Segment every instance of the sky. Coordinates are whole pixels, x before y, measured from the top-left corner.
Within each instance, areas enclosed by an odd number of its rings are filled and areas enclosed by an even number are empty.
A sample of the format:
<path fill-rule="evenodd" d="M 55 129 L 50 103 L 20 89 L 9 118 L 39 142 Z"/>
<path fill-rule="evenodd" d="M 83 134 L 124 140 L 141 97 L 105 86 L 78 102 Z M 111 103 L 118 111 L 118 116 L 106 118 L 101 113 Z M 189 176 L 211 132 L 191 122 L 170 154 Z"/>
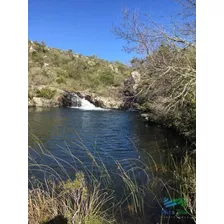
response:
<path fill-rule="evenodd" d="M 143 13 L 147 12 L 151 13 L 164 24 L 168 22 L 165 18 L 177 11 L 178 5 L 172 0 L 28 0 L 28 36 L 30 40 L 40 42 L 43 40 L 47 46 L 65 50 L 72 49 L 74 53 L 79 53 L 86 56 L 96 55 L 100 58 L 111 61 L 120 61 L 126 64 L 133 57 L 137 55 L 133 54 L 129 54 L 123 51 L 122 48 L 125 44 L 124 40 L 117 39 L 111 31 L 113 25 L 119 24 L 123 9 L 127 7 L 133 10 L 136 9 Z"/>

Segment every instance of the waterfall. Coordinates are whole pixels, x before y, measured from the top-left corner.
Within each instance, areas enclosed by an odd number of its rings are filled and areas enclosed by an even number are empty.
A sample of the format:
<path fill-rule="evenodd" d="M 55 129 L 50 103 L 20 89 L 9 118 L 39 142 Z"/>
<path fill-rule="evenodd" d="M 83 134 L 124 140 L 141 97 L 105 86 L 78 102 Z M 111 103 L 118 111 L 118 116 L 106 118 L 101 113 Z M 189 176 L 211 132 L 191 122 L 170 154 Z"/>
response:
<path fill-rule="evenodd" d="M 108 110 L 100 107 L 97 107 L 93 104 L 89 102 L 89 101 L 84 98 L 80 98 L 77 94 L 73 93 L 71 98 L 71 102 L 72 104 L 71 108 L 75 108 L 85 110 Z"/>

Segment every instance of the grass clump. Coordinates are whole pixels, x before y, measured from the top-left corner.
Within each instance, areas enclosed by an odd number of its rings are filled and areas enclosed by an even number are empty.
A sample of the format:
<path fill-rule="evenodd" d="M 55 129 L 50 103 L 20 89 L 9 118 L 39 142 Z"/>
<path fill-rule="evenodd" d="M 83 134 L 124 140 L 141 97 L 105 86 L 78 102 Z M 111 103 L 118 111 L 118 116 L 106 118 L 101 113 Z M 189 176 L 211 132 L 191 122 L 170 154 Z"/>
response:
<path fill-rule="evenodd" d="M 42 97 L 46 99 L 51 99 L 55 96 L 56 90 L 51 90 L 50 88 L 44 87 L 46 88 L 43 88 L 39 90 L 36 91 L 37 98 L 38 97 Z"/>
<path fill-rule="evenodd" d="M 34 187 L 28 191 L 29 224 L 38 224 L 47 222 L 53 219 L 58 216 L 62 216 L 66 219 L 68 224 L 80 223 L 87 224 L 107 224 L 112 223 L 112 220 L 108 219 L 105 213 L 102 208 L 105 202 L 111 200 L 111 196 L 106 194 L 101 191 L 97 185 L 93 185 L 92 190 L 88 190 L 83 173 L 77 173 L 77 178 L 73 181 L 69 180 L 56 185 L 54 181 L 46 180 L 45 185 L 39 185 L 38 187 Z"/>
<path fill-rule="evenodd" d="M 176 168 L 174 174 L 175 179 L 177 182 L 179 187 L 178 190 L 181 197 L 185 199 L 187 211 L 188 213 L 194 220 L 196 223 L 196 168 L 194 159 L 190 156 L 186 155 L 183 162 L 180 166 L 176 166 Z"/>
<path fill-rule="evenodd" d="M 144 151 L 140 152 L 142 159 L 136 158 L 132 158 L 118 161 L 111 157 L 117 170 L 109 170 L 103 160 L 97 152 L 93 152 L 80 140 L 71 143 L 79 147 L 77 150 L 82 150 L 83 155 L 86 153 L 92 166 L 87 166 L 73 153 L 68 144 L 66 144 L 66 148 L 60 147 L 63 153 L 71 156 L 73 162 L 69 164 L 61 158 L 57 158 L 46 149 L 41 142 L 37 142 L 40 149 L 36 154 L 43 156 L 57 163 L 52 167 L 49 165 L 39 163 L 33 158 L 29 156 L 29 170 L 31 173 L 36 170 L 40 171 L 46 177 L 43 184 L 31 184 L 29 191 L 29 223 L 33 224 L 46 222 L 59 215 L 61 215 L 67 219 L 69 223 L 97 224 L 116 223 L 145 223 L 144 220 L 151 220 L 152 212 L 152 205 L 157 207 L 157 213 L 159 208 L 159 213 L 163 208 L 162 201 L 165 196 L 171 199 L 179 198 L 183 198 L 186 204 L 184 208 L 188 214 L 195 223 L 196 209 L 195 203 L 196 197 L 196 170 L 194 157 L 188 153 L 182 157 L 180 161 L 175 158 L 171 152 L 158 152 L 160 160 L 155 160 L 154 155 Z M 74 171 L 76 177 L 70 177 L 65 168 L 68 164 Z M 125 168 L 122 164 L 126 164 L 127 160 L 129 163 L 129 168 Z M 119 182 L 119 190 L 117 190 L 115 182 Z M 139 172 L 143 178 L 139 179 Z M 33 178 L 29 182 L 35 183 Z M 79 170 L 77 170 L 77 164 L 79 164 Z"/>
<path fill-rule="evenodd" d="M 63 77 L 58 77 L 57 76 L 56 81 L 58 84 L 66 83 L 66 79 Z"/>

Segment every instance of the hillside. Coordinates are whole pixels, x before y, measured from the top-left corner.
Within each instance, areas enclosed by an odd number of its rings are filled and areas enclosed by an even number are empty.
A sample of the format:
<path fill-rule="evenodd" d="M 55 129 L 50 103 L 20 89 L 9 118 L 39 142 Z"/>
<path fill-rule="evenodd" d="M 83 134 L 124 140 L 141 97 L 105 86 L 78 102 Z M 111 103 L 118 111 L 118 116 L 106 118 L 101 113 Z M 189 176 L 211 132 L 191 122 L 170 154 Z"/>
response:
<path fill-rule="evenodd" d="M 146 120 L 155 122 L 169 127 L 173 127 L 186 136 L 194 139 L 195 133 L 195 73 L 196 69 L 195 64 L 195 48 L 193 47 L 186 50 L 177 49 L 173 50 L 166 46 L 162 46 L 155 51 L 149 56 L 144 59 L 133 59 L 131 62 L 131 68 L 119 62 L 110 62 L 100 59 L 95 56 L 84 56 L 72 52 L 72 50 L 63 51 L 59 49 L 47 47 L 45 43 L 41 43 L 29 41 L 29 92 L 28 96 L 29 100 L 29 106 L 54 107 L 70 105 L 70 96 L 66 92 L 74 92 L 97 106 L 106 108 L 127 109 L 135 107 L 144 113 Z"/>
<path fill-rule="evenodd" d="M 95 94 L 102 97 L 107 97 L 111 96 L 115 97 L 119 97 L 119 92 L 122 88 L 123 82 L 131 72 L 131 69 L 125 65 L 117 61 L 115 62 L 111 62 L 101 59 L 94 55 L 92 56 L 84 56 L 75 53 L 70 50 L 63 50 L 47 47 L 44 42 L 39 43 L 35 41 L 35 42 L 28 40 L 28 54 L 29 58 L 28 65 L 29 69 L 28 73 L 29 79 L 29 98 L 31 101 L 33 97 L 37 96 L 42 97 L 45 95 L 47 99 L 51 98 L 54 94 L 50 92 L 47 88 L 71 91 L 86 91 L 84 92 Z M 41 94 L 37 91 L 44 86 L 47 94 Z"/>

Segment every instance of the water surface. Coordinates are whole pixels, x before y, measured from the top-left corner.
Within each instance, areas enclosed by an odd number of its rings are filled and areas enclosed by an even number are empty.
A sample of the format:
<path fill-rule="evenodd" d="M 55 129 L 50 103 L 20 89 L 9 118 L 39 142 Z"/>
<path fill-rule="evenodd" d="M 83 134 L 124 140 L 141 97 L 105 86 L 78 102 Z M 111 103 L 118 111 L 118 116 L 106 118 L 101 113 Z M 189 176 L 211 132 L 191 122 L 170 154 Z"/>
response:
<path fill-rule="evenodd" d="M 157 125 L 144 122 L 138 112 L 113 110 L 104 111 L 98 110 L 82 110 L 71 108 L 47 108 L 43 109 L 39 108 L 33 108 L 29 110 L 29 132 L 36 136 L 41 142 L 46 149 L 54 156 L 64 161 L 63 166 L 68 174 L 73 176 L 76 170 L 82 169 L 83 164 L 87 167 L 94 169 L 93 160 L 91 156 L 97 156 L 104 163 L 108 170 L 112 171 L 117 169 L 115 161 L 119 161 L 126 170 L 133 164 L 130 163 L 131 159 L 144 159 L 144 155 L 143 151 L 149 152 L 153 157 L 157 163 L 161 163 L 163 159 L 160 152 L 171 150 L 175 150 L 183 145 L 184 141 L 174 132 L 170 129 L 163 128 Z M 33 138 L 29 135 L 29 154 L 36 162 L 48 165 L 55 169 L 58 169 L 58 163 L 53 159 L 41 154 L 41 149 Z M 74 157 L 72 158 L 71 154 L 81 162 L 74 162 Z M 74 164 L 73 168 L 68 164 Z"/>

